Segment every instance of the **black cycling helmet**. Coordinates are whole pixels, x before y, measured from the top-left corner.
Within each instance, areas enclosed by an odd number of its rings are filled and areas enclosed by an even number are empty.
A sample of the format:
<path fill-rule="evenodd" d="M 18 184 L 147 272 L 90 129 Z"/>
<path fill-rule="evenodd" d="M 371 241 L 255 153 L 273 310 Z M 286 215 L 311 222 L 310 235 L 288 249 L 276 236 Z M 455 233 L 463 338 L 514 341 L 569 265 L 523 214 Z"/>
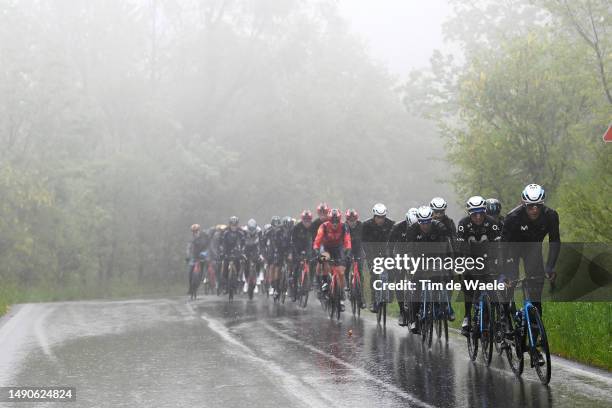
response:
<path fill-rule="evenodd" d="M 273 216 L 271 219 L 271 223 L 270 223 L 272 227 L 277 227 L 281 225 L 281 220 L 280 216 Z"/>
<path fill-rule="evenodd" d="M 285 216 L 284 218 L 283 216 L 282 222 L 283 226 L 288 227 L 292 227 L 293 225 L 293 218 L 290 216 Z"/>
<path fill-rule="evenodd" d="M 492 216 L 497 216 L 500 214 L 501 210 L 501 204 L 499 200 L 494 198 L 491 198 L 486 200 L 486 214 Z"/>

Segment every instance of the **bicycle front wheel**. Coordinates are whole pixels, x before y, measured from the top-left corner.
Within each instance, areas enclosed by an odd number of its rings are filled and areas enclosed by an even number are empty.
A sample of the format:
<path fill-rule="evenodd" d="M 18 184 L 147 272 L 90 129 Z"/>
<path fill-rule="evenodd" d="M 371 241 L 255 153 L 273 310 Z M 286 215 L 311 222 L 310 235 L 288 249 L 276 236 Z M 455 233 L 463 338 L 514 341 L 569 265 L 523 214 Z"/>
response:
<path fill-rule="evenodd" d="M 480 328 L 479 330 L 478 315 L 478 308 L 474 307 L 478 304 L 478 299 L 475 299 L 473 306 L 469 315 L 468 316 L 468 334 L 467 338 L 468 354 L 471 360 L 471 361 L 475 361 L 477 357 L 478 351 L 478 339 Z"/>
<path fill-rule="evenodd" d="M 513 328 L 513 319 L 506 313 L 503 314 L 504 324 L 504 337 L 502 347 L 505 351 L 506 357 L 513 372 L 517 377 L 520 377 L 523 371 L 524 363 L 522 345 L 522 334 L 519 326 Z"/>
<path fill-rule="evenodd" d="M 546 385 L 550 382 L 551 374 L 551 362 L 548 342 L 544 326 L 539 313 L 535 306 L 530 309 L 530 317 L 531 321 L 536 323 L 537 329 L 537 334 L 532 328 L 532 336 L 535 344 L 531 344 L 531 355 L 532 363 L 542 384 Z"/>
<path fill-rule="evenodd" d="M 493 344 L 494 340 L 493 336 L 494 328 L 494 316 L 490 297 L 484 293 L 483 298 L 482 307 L 480 311 L 480 341 L 482 349 L 481 355 L 486 366 L 489 366 L 492 358 Z"/>
<path fill-rule="evenodd" d="M 231 263 L 228 269 L 229 269 L 228 278 L 228 283 L 229 302 L 233 302 L 234 294 L 234 289 L 236 276 L 236 272 L 235 267 L 233 263 Z"/>

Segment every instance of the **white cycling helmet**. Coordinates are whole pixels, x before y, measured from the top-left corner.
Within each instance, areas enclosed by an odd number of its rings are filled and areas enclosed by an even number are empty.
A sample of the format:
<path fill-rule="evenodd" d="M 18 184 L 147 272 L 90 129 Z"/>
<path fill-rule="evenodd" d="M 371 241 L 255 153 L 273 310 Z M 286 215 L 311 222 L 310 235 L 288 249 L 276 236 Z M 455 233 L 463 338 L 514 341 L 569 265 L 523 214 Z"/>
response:
<path fill-rule="evenodd" d="M 257 223 L 255 219 L 252 218 L 247 221 L 247 229 L 252 232 L 256 230 L 257 226 Z"/>
<path fill-rule="evenodd" d="M 384 204 L 380 203 L 377 203 L 373 206 L 372 211 L 374 216 L 380 216 L 385 217 L 387 214 L 387 208 Z"/>
<path fill-rule="evenodd" d="M 466 210 L 469 214 L 478 213 L 482 213 L 486 212 L 486 201 L 483 197 L 479 196 L 472 196 L 467 200 L 466 205 Z"/>
<path fill-rule="evenodd" d="M 424 224 L 431 223 L 433 216 L 433 212 L 430 206 L 422 206 L 418 208 L 417 213 L 417 220 L 419 224 Z"/>
<path fill-rule="evenodd" d="M 430 205 L 431 209 L 437 211 L 442 211 L 446 209 L 447 208 L 447 204 L 445 200 L 443 198 L 439 197 L 435 197 L 431 200 Z"/>
<path fill-rule="evenodd" d="M 525 205 L 531 204 L 542 204 L 545 199 L 545 191 L 540 185 L 536 184 L 528 184 L 524 189 L 522 193 L 522 200 Z"/>
<path fill-rule="evenodd" d="M 418 209 L 413 207 L 409 209 L 405 216 L 408 224 L 410 226 L 418 222 L 418 218 L 417 215 Z"/>

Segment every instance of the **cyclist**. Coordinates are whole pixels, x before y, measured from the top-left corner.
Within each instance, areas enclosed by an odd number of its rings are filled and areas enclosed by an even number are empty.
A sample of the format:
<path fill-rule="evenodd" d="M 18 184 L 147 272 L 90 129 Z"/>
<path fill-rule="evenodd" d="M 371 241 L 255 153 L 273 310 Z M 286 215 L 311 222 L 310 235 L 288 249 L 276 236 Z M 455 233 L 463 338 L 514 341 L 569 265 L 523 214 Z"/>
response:
<path fill-rule="evenodd" d="M 339 262 L 337 265 L 338 278 L 337 282 L 341 292 L 341 304 L 343 307 L 344 293 L 344 275 L 346 259 L 351 253 L 351 238 L 348 226 L 342 222 L 342 212 L 338 209 L 332 209 L 329 214 L 329 220 L 323 223 L 319 228 L 313 244 L 313 248 L 315 252 L 320 253 L 325 260 L 334 260 Z M 325 262 L 323 270 L 323 276 L 329 276 L 330 270 L 329 263 Z"/>
<path fill-rule="evenodd" d="M 188 294 L 191 295 L 191 283 L 194 267 L 199 260 L 200 256 L 200 253 L 207 251 L 210 244 L 210 240 L 208 234 L 202 232 L 200 224 L 193 224 L 191 227 L 192 236 L 192 240 L 189 245 L 188 248 L 186 260 L 189 266 L 188 273 Z"/>
<path fill-rule="evenodd" d="M 426 252 L 433 250 L 427 246 L 419 248 L 417 243 L 447 243 L 446 250 L 449 251 L 451 250 L 450 232 L 442 222 L 433 218 L 433 212 L 430 206 L 420 206 L 417 211 L 417 223 L 410 226 L 406 238 L 407 242 L 413 243 L 411 251 L 414 254 L 419 254 L 428 255 Z M 420 306 L 420 302 L 416 301 L 411 303 L 410 315 L 407 317 L 410 322 L 410 330 L 417 335 L 420 331 L 416 314 Z M 449 311 L 449 320 L 454 320 L 454 313 L 451 307 Z M 420 288 L 417 284 L 417 290 Z"/>
<path fill-rule="evenodd" d="M 526 276 L 535 279 L 528 284 L 527 291 L 528 295 L 542 316 L 542 306 L 540 300 L 545 278 L 553 282 L 556 276 L 554 268 L 560 249 L 559 216 L 555 210 L 544 205 L 546 195 L 544 190 L 539 184 L 529 184 L 524 189 L 521 196 L 522 200 L 522 205 L 515 208 L 508 213 L 505 218 L 501 236 L 503 242 L 533 243 L 529 245 L 518 245 L 506 248 L 506 258 L 509 262 L 507 270 L 509 277 L 515 277 L 521 257 L 524 263 Z M 542 243 L 547 234 L 550 242 L 547 263 L 545 265 L 542 254 Z"/>
<path fill-rule="evenodd" d="M 282 247 L 282 244 L 278 242 L 280 239 L 280 231 L 282 223 L 280 216 L 272 216 L 269 229 L 264 237 L 264 245 L 268 268 L 266 278 L 266 282 L 269 286 L 270 295 L 274 294 L 278 278 L 278 273 L 281 263 L 279 251 Z"/>
<path fill-rule="evenodd" d="M 466 203 L 466 210 L 468 215 L 459 221 L 457 232 L 457 248 L 462 255 L 474 258 L 483 257 L 489 261 L 484 271 L 478 273 L 485 276 L 492 266 L 492 260 L 496 258 L 498 254 L 492 253 L 493 249 L 487 244 L 500 240 L 502 224 L 486 214 L 487 203 L 483 197 L 479 196 L 471 196 Z M 462 334 L 469 336 L 469 317 L 471 313 L 472 306 L 473 292 L 467 289 L 464 282 L 463 289 L 464 297 L 465 315 L 462 324 Z M 464 280 L 468 280 L 473 278 L 474 274 L 465 271 Z"/>
<path fill-rule="evenodd" d="M 321 224 L 322 225 L 328 218 L 329 208 L 327 204 L 325 202 L 321 202 L 317 207 L 316 209 L 318 217 L 314 220 L 312 224 L 313 234 L 313 241 Z"/>
<path fill-rule="evenodd" d="M 211 240 L 209 248 L 209 258 L 213 265 L 216 277 L 216 281 L 219 285 L 221 282 L 222 260 L 220 252 L 221 238 L 226 228 L 226 224 L 219 224 L 210 229 L 209 235 Z"/>
<path fill-rule="evenodd" d="M 291 238 L 293 257 L 295 261 L 293 267 L 293 277 L 296 283 L 300 276 L 300 259 L 303 253 L 305 254 L 307 259 L 312 259 L 312 252 L 313 230 L 312 231 L 313 217 L 310 210 L 305 210 L 301 213 L 300 220 L 295 226 L 292 231 Z M 297 285 L 294 285 L 292 296 L 295 301 L 297 294 Z"/>
<path fill-rule="evenodd" d="M 272 222 L 272 228 L 270 231 L 270 243 L 272 255 L 271 277 L 272 281 L 272 289 L 275 297 L 279 298 L 281 294 L 280 291 L 281 267 L 287 262 L 287 266 L 290 266 L 292 258 L 291 253 L 291 217 L 283 217 L 282 221 L 280 217 L 273 217 Z"/>
<path fill-rule="evenodd" d="M 372 217 L 364 222 L 362 226 L 362 241 L 364 244 L 364 248 L 368 262 L 371 266 L 375 257 L 384 256 L 385 247 L 392 228 L 395 222 L 387 217 L 387 207 L 381 203 L 376 203 L 372 209 Z M 371 288 L 371 303 L 370 312 L 376 313 L 375 291 Z M 370 282 L 374 282 L 376 278 L 370 269 Z"/>
<path fill-rule="evenodd" d="M 244 292 L 248 291 L 248 286 L 246 283 L 251 272 L 249 269 L 251 262 L 255 265 L 256 271 L 254 271 L 256 278 L 263 265 L 262 246 L 263 239 L 262 238 L 262 229 L 257 224 L 256 219 L 250 218 L 243 229 L 245 237 L 245 254 L 247 259 L 245 266 L 245 283 Z M 255 287 L 255 293 L 259 292 L 256 285 Z"/>
<path fill-rule="evenodd" d="M 240 275 L 241 272 L 240 267 L 241 261 L 244 257 L 245 237 L 244 231 L 240 228 L 238 217 L 234 216 L 229 218 L 228 227 L 223 233 L 220 244 L 220 253 L 223 260 L 223 279 L 226 284 L 226 290 L 230 287 L 227 285 L 235 285 L 237 282 L 228 282 L 228 268 L 230 261 L 234 259 L 237 273 L 236 278 Z"/>
<path fill-rule="evenodd" d="M 500 201 L 494 198 L 490 198 L 486 200 L 486 214 L 491 217 L 495 220 L 500 222 L 503 226 L 504 217 L 500 215 L 502 207 Z"/>
<path fill-rule="evenodd" d="M 443 223 L 450 234 L 452 240 L 454 241 L 456 237 L 456 229 L 454 221 L 446 215 L 447 203 L 443 198 L 439 197 L 434 197 L 430 203 L 430 207 L 433 212 L 433 219 L 437 220 Z"/>
<path fill-rule="evenodd" d="M 362 246 L 362 230 L 363 224 L 359 219 L 359 213 L 354 209 L 347 209 L 345 216 L 346 216 L 346 223 L 348 226 L 351 238 L 351 251 L 354 258 L 357 263 L 357 265 L 360 277 L 361 288 L 363 288 L 363 278 L 364 252 Z M 366 308 L 365 298 L 362 289 L 360 303 L 360 308 Z M 349 279 L 350 273 L 346 273 L 346 279 L 347 287 L 349 287 Z M 352 267 L 350 261 L 347 266 L 348 268 Z"/>
<path fill-rule="evenodd" d="M 406 243 L 410 226 L 418 222 L 417 215 L 418 210 L 415 208 L 411 208 L 405 215 L 405 220 L 402 221 L 395 224 L 392 229 L 389 236 L 387 251 L 387 256 L 392 257 L 399 253 L 401 253 L 406 249 L 401 247 L 400 243 Z M 396 296 L 400 313 L 398 320 L 398 324 L 401 326 L 407 326 L 407 316 L 404 309 L 403 292 L 398 290 L 396 292 Z M 398 272 L 395 277 L 395 281 L 398 282 L 402 280 L 403 274 Z"/>
<path fill-rule="evenodd" d="M 261 253 L 263 257 L 263 271 L 258 278 L 258 283 L 259 285 L 262 281 L 269 286 L 269 266 L 271 262 L 269 254 L 270 253 L 269 242 L 267 238 L 272 226 L 269 222 L 263 226 L 262 230 L 261 245 Z"/>

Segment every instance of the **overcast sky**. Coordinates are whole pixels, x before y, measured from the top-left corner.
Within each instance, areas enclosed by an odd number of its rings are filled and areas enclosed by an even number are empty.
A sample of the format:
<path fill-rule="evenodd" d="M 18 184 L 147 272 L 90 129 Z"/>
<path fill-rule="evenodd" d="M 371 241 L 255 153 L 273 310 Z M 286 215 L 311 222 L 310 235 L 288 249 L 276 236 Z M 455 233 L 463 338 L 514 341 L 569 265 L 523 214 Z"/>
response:
<path fill-rule="evenodd" d="M 338 0 L 341 13 L 349 20 L 353 31 L 364 39 L 369 45 L 371 55 L 376 59 L 384 63 L 392 73 L 404 77 L 412 68 L 422 68 L 427 66 L 433 50 L 443 48 L 442 24 L 452 9 L 445 0 Z"/>

